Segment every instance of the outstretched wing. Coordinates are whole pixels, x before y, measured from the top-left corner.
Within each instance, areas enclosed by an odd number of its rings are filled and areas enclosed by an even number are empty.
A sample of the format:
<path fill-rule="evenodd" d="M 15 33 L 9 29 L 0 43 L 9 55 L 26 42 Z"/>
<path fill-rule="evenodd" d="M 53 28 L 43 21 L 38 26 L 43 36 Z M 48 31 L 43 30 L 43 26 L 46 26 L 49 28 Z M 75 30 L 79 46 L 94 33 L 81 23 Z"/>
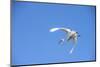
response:
<path fill-rule="evenodd" d="M 71 30 L 67 28 L 52 28 L 51 27 L 50 32 L 54 32 L 59 30 L 63 31 L 67 33 L 71 32 Z"/>
<path fill-rule="evenodd" d="M 73 39 L 75 45 L 77 42 L 77 37 L 76 37 L 74 38 Z"/>
<path fill-rule="evenodd" d="M 78 35 L 76 33 L 72 39 L 75 45 L 77 43 Z"/>
<path fill-rule="evenodd" d="M 59 44 L 63 44 L 64 43 L 64 39 L 61 39 L 59 42 Z"/>
<path fill-rule="evenodd" d="M 58 28 L 52 28 L 51 27 L 50 32 L 54 32 L 60 29 Z"/>
<path fill-rule="evenodd" d="M 72 54 L 73 50 L 74 51 L 77 41 L 77 37 L 76 37 L 72 39 L 75 45 L 73 46 L 69 53 Z"/>

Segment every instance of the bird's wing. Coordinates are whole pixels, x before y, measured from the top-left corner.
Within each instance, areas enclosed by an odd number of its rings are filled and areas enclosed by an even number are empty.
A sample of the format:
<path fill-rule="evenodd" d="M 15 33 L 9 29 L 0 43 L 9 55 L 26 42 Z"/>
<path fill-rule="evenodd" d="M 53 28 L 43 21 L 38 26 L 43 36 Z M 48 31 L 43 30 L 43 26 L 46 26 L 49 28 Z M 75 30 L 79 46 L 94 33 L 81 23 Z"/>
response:
<path fill-rule="evenodd" d="M 74 44 L 78 43 L 77 42 L 77 37 L 74 37 L 73 40 Z"/>
<path fill-rule="evenodd" d="M 64 43 L 64 39 L 61 39 L 59 42 L 59 44 L 63 44 Z"/>
<path fill-rule="evenodd" d="M 67 32 L 65 33 L 71 32 L 71 30 L 66 28 L 52 28 L 51 27 L 50 32 L 54 32 L 58 30 L 61 30 Z"/>
<path fill-rule="evenodd" d="M 62 30 L 68 33 L 71 32 L 71 29 L 65 28 L 59 28 Z"/>
<path fill-rule="evenodd" d="M 71 40 L 73 37 L 74 36 L 68 36 L 67 41 Z"/>
<path fill-rule="evenodd" d="M 77 41 L 77 37 L 76 37 L 72 39 L 75 45 L 73 46 L 69 53 L 72 54 L 73 50 L 74 51 Z"/>
<path fill-rule="evenodd" d="M 51 27 L 50 32 L 54 32 L 60 29 L 58 28 L 52 28 Z"/>

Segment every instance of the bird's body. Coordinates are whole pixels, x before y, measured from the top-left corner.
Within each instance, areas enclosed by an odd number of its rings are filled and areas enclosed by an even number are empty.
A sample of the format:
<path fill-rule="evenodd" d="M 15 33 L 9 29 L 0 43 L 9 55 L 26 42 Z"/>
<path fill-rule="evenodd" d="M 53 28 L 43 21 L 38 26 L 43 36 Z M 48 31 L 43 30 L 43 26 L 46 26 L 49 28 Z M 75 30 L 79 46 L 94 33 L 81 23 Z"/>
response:
<path fill-rule="evenodd" d="M 75 44 L 76 44 L 78 36 L 78 33 L 76 31 L 66 28 L 54 28 L 50 29 L 50 32 L 54 32 L 60 30 L 65 32 L 66 33 L 66 37 L 60 40 L 59 43 L 62 44 L 64 44 L 62 43 L 66 40 L 64 39 L 68 39 L 65 41 L 70 41 L 71 39 L 74 43 Z M 70 52 L 71 53 L 72 53 L 74 48 L 72 48 Z"/>
<path fill-rule="evenodd" d="M 73 40 L 75 44 L 77 41 L 78 33 L 77 32 L 67 28 L 53 28 L 49 30 L 51 31 L 49 32 L 54 32 L 58 30 L 64 31 L 65 32 L 67 37 L 66 36 L 67 40 L 67 41 L 72 40 Z"/>
<path fill-rule="evenodd" d="M 78 42 L 77 41 L 78 34 L 74 31 L 70 31 L 72 32 L 68 33 L 67 41 L 72 40 L 73 40 L 74 43 Z"/>

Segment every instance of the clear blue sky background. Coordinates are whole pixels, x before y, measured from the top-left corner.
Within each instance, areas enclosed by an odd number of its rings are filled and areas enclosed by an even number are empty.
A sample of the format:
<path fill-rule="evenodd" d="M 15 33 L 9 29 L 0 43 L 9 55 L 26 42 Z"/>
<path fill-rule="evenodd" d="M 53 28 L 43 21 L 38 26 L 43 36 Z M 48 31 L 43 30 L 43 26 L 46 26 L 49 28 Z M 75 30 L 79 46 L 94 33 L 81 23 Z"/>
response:
<path fill-rule="evenodd" d="M 14 2 L 12 6 L 12 64 L 15 65 L 40 64 L 50 63 L 69 62 L 84 61 L 88 61 L 95 60 L 95 7 L 93 6 L 85 6 L 75 5 L 71 5 L 65 4 L 67 5 L 55 4 L 38 3 L 24 2 Z M 73 45 L 71 42 L 66 42 L 62 45 L 58 44 L 58 41 L 65 36 L 65 33 L 61 31 L 59 31 L 52 33 L 48 31 L 52 28 L 54 27 L 67 27 L 72 29 L 78 31 L 81 36 L 81 37 L 78 38 L 78 42 L 76 47 L 72 54 L 69 54 L 70 49 L 74 46 Z"/>

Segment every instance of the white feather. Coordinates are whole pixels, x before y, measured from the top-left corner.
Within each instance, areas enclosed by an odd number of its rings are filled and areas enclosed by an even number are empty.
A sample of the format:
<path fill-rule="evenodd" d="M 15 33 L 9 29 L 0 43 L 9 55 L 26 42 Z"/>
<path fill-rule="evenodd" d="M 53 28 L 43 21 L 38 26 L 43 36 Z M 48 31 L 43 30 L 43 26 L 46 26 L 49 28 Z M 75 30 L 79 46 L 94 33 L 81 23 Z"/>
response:
<path fill-rule="evenodd" d="M 73 46 L 69 53 L 72 54 L 73 52 L 76 45 L 78 33 L 77 35 L 76 31 L 70 30 L 72 29 L 64 28 L 52 28 L 51 27 L 50 32 L 54 32 L 60 30 L 64 31 L 64 32 L 68 33 L 67 36 L 68 34 L 68 39 L 67 39 L 68 41 L 70 37 L 71 38 L 70 41 L 71 39 L 75 42 L 74 43 L 75 46 Z M 63 44 L 64 40 L 65 39 L 61 39 L 60 42 L 60 44 Z"/>
<path fill-rule="evenodd" d="M 72 31 L 71 30 L 67 28 L 52 28 L 51 27 L 50 32 L 54 32 L 58 30 L 64 30 L 68 33 Z"/>
<path fill-rule="evenodd" d="M 60 29 L 61 28 L 52 28 L 51 27 L 50 32 L 54 32 Z"/>

